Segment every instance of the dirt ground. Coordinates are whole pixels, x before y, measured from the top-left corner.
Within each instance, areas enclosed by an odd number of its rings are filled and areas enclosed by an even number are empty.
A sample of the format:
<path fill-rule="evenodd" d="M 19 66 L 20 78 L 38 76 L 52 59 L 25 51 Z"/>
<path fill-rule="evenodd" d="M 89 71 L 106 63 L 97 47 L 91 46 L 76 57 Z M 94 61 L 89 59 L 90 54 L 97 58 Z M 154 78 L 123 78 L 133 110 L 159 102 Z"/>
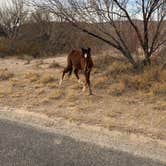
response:
<path fill-rule="evenodd" d="M 110 90 L 112 86 L 111 82 L 109 85 L 101 84 L 107 79 L 103 76 L 100 81 L 97 77 L 101 76 L 104 71 L 100 72 L 96 67 L 93 71 L 91 80 L 92 82 L 92 87 L 94 95 L 90 96 L 89 97 L 88 92 L 81 92 L 82 87 L 78 84 L 74 74 L 70 78 L 66 77 L 61 87 L 58 85 L 62 70 L 66 63 L 66 56 L 54 58 L 40 59 L 33 60 L 28 64 L 26 60 L 14 57 L 0 59 L 0 69 L 2 73 L 7 72 L 3 76 L 0 81 L 0 107 L 8 106 L 14 108 L 20 108 L 30 112 L 33 112 L 46 115 L 50 118 L 63 118 L 66 120 L 79 124 L 86 124 L 94 126 L 98 126 L 106 128 L 110 130 L 117 130 L 128 133 L 138 133 L 155 138 L 166 140 L 166 96 L 159 97 L 153 96 L 148 93 L 135 92 L 125 93 L 121 95 L 110 95 Z M 95 86 L 97 78 L 100 86 Z M 83 81 L 83 76 L 80 77 Z"/>

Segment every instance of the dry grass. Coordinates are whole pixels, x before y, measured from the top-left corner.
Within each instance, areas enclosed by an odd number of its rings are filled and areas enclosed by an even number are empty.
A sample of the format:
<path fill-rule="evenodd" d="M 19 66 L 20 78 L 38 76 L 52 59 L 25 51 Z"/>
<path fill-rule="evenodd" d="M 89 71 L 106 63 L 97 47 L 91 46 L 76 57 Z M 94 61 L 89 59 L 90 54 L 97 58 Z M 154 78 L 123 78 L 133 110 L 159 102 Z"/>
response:
<path fill-rule="evenodd" d="M 142 72 L 138 74 L 132 75 L 125 75 L 121 78 L 121 82 L 124 83 L 125 87 L 129 89 L 130 90 L 136 90 L 149 92 L 152 90 L 150 89 L 155 89 L 157 83 L 158 88 L 159 87 L 161 86 L 163 90 L 163 88 L 166 84 L 166 82 L 164 81 L 166 77 L 166 73 L 165 71 L 161 71 L 158 67 L 153 67 L 155 68 L 150 68 L 146 69 Z"/>
<path fill-rule="evenodd" d="M 63 94 L 61 90 L 57 89 L 53 90 L 49 95 L 49 99 L 59 99 Z"/>
<path fill-rule="evenodd" d="M 54 60 L 49 66 L 49 68 L 60 68 L 61 67 L 59 63 L 58 63 Z"/>
<path fill-rule="evenodd" d="M 47 85 L 49 88 L 54 89 L 58 88 L 59 86 L 58 82 L 49 82 Z"/>
<path fill-rule="evenodd" d="M 42 113 L 54 118 L 58 117 L 79 123 L 83 123 L 105 127 L 111 129 L 145 133 L 151 132 L 151 130 L 159 131 L 164 139 L 165 129 L 163 123 L 163 118 L 166 117 L 165 111 L 166 109 L 165 101 L 166 93 L 165 87 L 166 81 L 166 70 L 161 71 L 161 67 L 156 65 L 146 68 L 141 71 L 133 70 L 131 66 L 127 64 L 124 59 L 111 58 L 107 56 L 99 62 L 96 57 L 97 64 L 91 75 L 92 90 L 94 95 L 90 96 L 88 95 L 88 89 L 84 94 L 82 91 L 82 85 L 78 84 L 74 75 L 69 80 L 66 76 L 61 87 L 59 85 L 60 69 L 55 66 L 50 68 L 48 65 L 42 65 L 42 67 L 36 69 L 35 63 L 21 66 L 21 63 L 19 63 L 21 69 L 24 67 L 24 70 L 18 70 L 19 74 L 16 71 L 14 78 L 4 81 L 0 81 L 0 105 L 9 105 L 12 107 L 24 107 L 33 112 Z M 48 63 L 52 64 L 53 60 L 51 59 L 43 59 L 44 64 Z M 58 61 L 59 64 L 65 65 L 66 59 L 65 57 L 63 61 Z M 84 80 L 84 77 L 80 75 L 80 79 Z"/>
<path fill-rule="evenodd" d="M 95 63 L 94 67 L 100 69 L 104 68 L 108 65 L 109 65 L 111 61 L 112 63 L 112 57 L 108 55 L 104 55 L 102 56 L 98 56 L 98 57 L 94 59 L 94 65 Z"/>
<path fill-rule="evenodd" d="M 28 72 L 26 73 L 25 74 L 25 78 L 29 80 L 30 82 L 34 82 L 39 80 L 40 75 L 36 72 Z"/>
<path fill-rule="evenodd" d="M 11 41 L 8 39 L 3 39 L 2 37 L 0 44 L 0 52 L 3 52 L 1 53 L 5 52 L 5 53 L 9 52 L 9 51 L 11 48 Z"/>
<path fill-rule="evenodd" d="M 9 69 L 0 69 L 0 81 L 7 80 L 8 80 L 14 76 L 15 75 L 11 72 L 7 70 Z"/>
<path fill-rule="evenodd" d="M 166 110 L 166 102 L 164 101 L 159 101 L 159 103 L 158 101 L 154 107 L 154 109 L 163 111 Z"/>
<path fill-rule="evenodd" d="M 114 58 L 107 55 L 96 58 L 95 61 L 96 65 L 93 74 L 95 75 L 93 79 L 93 84 L 92 84 L 94 89 L 108 89 L 107 94 L 114 96 L 119 96 L 131 93 L 136 94 L 138 91 L 138 93 L 143 95 L 148 94 L 151 96 L 166 96 L 166 70 L 161 70 L 161 66 L 159 66 L 159 64 L 154 61 L 151 63 L 154 64 L 150 67 L 146 67 L 142 70 L 138 69 L 139 70 L 134 70 L 132 66 L 123 59 Z"/>
<path fill-rule="evenodd" d="M 134 70 L 131 65 L 122 60 L 118 60 L 110 61 L 110 65 L 108 62 L 108 58 L 106 57 L 101 61 L 101 65 L 102 67 L 105 62 L 107 63 L 104 65 L 108 66 L 104 68 L 100 68 L 100 72 L 103 72 L 99 74 L 101 75 L 96 76 L 93 82 L 94 88 L 100 89 L 101 88 L 109 88 L 109 94 L 116 96 L 121 95 L 126 92 L 136 91 L 140 91 L 143 93 L 150 93 L 154 95 L 165 95 L 166 79 L 166 70 L 161 70 L 161 67 L 154 63 L 155 64 L 151 67 L 143 68 L 145 69 L 141 71 L 137 70 Z M 97 73 L 96 70 L 95 73 Z"/>
<path fill-rule="evenodd" d="M 66 96 L 66 100 L 69 102 L 73 102 L 77 101 L 78 98 L 77 93 L 79 93 L 75 91 L 77 90 L 71 89 L 67 91 Z"/>
<path fill-rule="evenodd" d="M 8 82 L 6 81 L 2 82 L 0 82 L 0 93 L 1 97 L 7 95 L 11 95 L 12 91 L 12 86 L 9 80 Z"/>
<path fill-rule="evenodd" d="M 109 95 L 110 94 L 114 96 L 118 96 L 121 95 L 125 92 L 125 88 L 126 88 L 124 83 L 120 82 L 118 83 L 114 83 L 116 84 L 111 85 L 111 87 L 109 91 Z"/>
<path fill-rule="evenodd" d="M 43 88 L 42 88 L 38 90 L 37 93 L 39 95 L 41 95 L 45 93 L 45 89 Z"/>
<path fill-rule="evenodd" d="M 163 83 L 164 84 L 158 83 L 156 84 L 154 84 L 151 89 L 151 90 L 154 95 L 157 95 L 162 96 L 160 95 L 166 96 L 166 82 L 165 84 Z"/>
<path fill-rule="evenodd" d="M 103 76 L 99 76 L 94 79 L 93 84 L 94 88 L 104 88 L 107 83 L 108 85 L 109 77 L 104 75 Z"/>
<path fill-rule="evenodd" d="M 50 83 L 55 81 L 55 80 L 54 76 L 50 75 L 46 73 L 45 73 L 41 76 L 40 81 L 41 83 L 46 84 Z"/>
<path fill-rule="evenodd" d="M 108 66 L 107 70 L 109 74 L 113 75 L 117 75 L 125 73 L 131 72 L 132 68 L 132 66 L 128 63 L 118 61 L 114 61 L 111 65 Z"/>

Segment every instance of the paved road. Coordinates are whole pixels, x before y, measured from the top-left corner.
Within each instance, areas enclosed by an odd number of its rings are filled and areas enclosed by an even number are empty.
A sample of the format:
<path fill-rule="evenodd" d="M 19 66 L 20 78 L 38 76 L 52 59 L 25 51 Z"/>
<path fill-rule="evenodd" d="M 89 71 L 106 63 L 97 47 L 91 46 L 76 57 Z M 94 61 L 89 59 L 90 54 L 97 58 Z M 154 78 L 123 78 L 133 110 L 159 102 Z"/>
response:
<path fill-rule="evenodd" d="M 78 141 L 66 136 L 51 133 L 46 131 L 42 131 L 36 128 L 23 124 L 6 120 L 0 120 L 0 166 L 166 166 L 166 164 L 155 161 L 148 159 L 136 157 L 130 154 L 106 148 L 102 148 L 99 146 L 91 144 Z"/>

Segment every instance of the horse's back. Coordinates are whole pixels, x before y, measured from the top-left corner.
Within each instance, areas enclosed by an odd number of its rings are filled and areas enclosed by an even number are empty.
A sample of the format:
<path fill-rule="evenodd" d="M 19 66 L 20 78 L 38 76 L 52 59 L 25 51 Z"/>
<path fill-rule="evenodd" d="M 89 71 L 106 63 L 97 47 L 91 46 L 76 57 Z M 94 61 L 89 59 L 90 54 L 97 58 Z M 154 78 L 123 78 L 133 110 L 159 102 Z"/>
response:
<path fill-rule="evenodd" d="M 79 50 L 72 50 L 69 55 L 69 58 L 74 59 L 78 59 L 82 58 L 82 52 Z"/>
<path fill-rule="evenodd" d="M 75 68 L 80 69 L 82 65 L 81 66 L 83 59 L 82 52 L 79 50 L 72 50 L 69 55 L 68 58 L 68 62 L 69 60 L 71 64 L 72 62 L 72 66 Z"/>

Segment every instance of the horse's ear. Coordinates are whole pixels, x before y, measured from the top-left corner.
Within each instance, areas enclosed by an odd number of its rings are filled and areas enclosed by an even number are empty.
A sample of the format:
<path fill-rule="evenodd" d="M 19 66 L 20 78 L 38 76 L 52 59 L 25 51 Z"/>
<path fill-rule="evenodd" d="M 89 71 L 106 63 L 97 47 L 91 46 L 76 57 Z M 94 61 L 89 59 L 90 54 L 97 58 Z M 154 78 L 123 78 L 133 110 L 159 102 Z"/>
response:
<path fill-rule="evenodd" d="M 91 52 L 91 48 L 88 48 L 88 52 Z"/>

